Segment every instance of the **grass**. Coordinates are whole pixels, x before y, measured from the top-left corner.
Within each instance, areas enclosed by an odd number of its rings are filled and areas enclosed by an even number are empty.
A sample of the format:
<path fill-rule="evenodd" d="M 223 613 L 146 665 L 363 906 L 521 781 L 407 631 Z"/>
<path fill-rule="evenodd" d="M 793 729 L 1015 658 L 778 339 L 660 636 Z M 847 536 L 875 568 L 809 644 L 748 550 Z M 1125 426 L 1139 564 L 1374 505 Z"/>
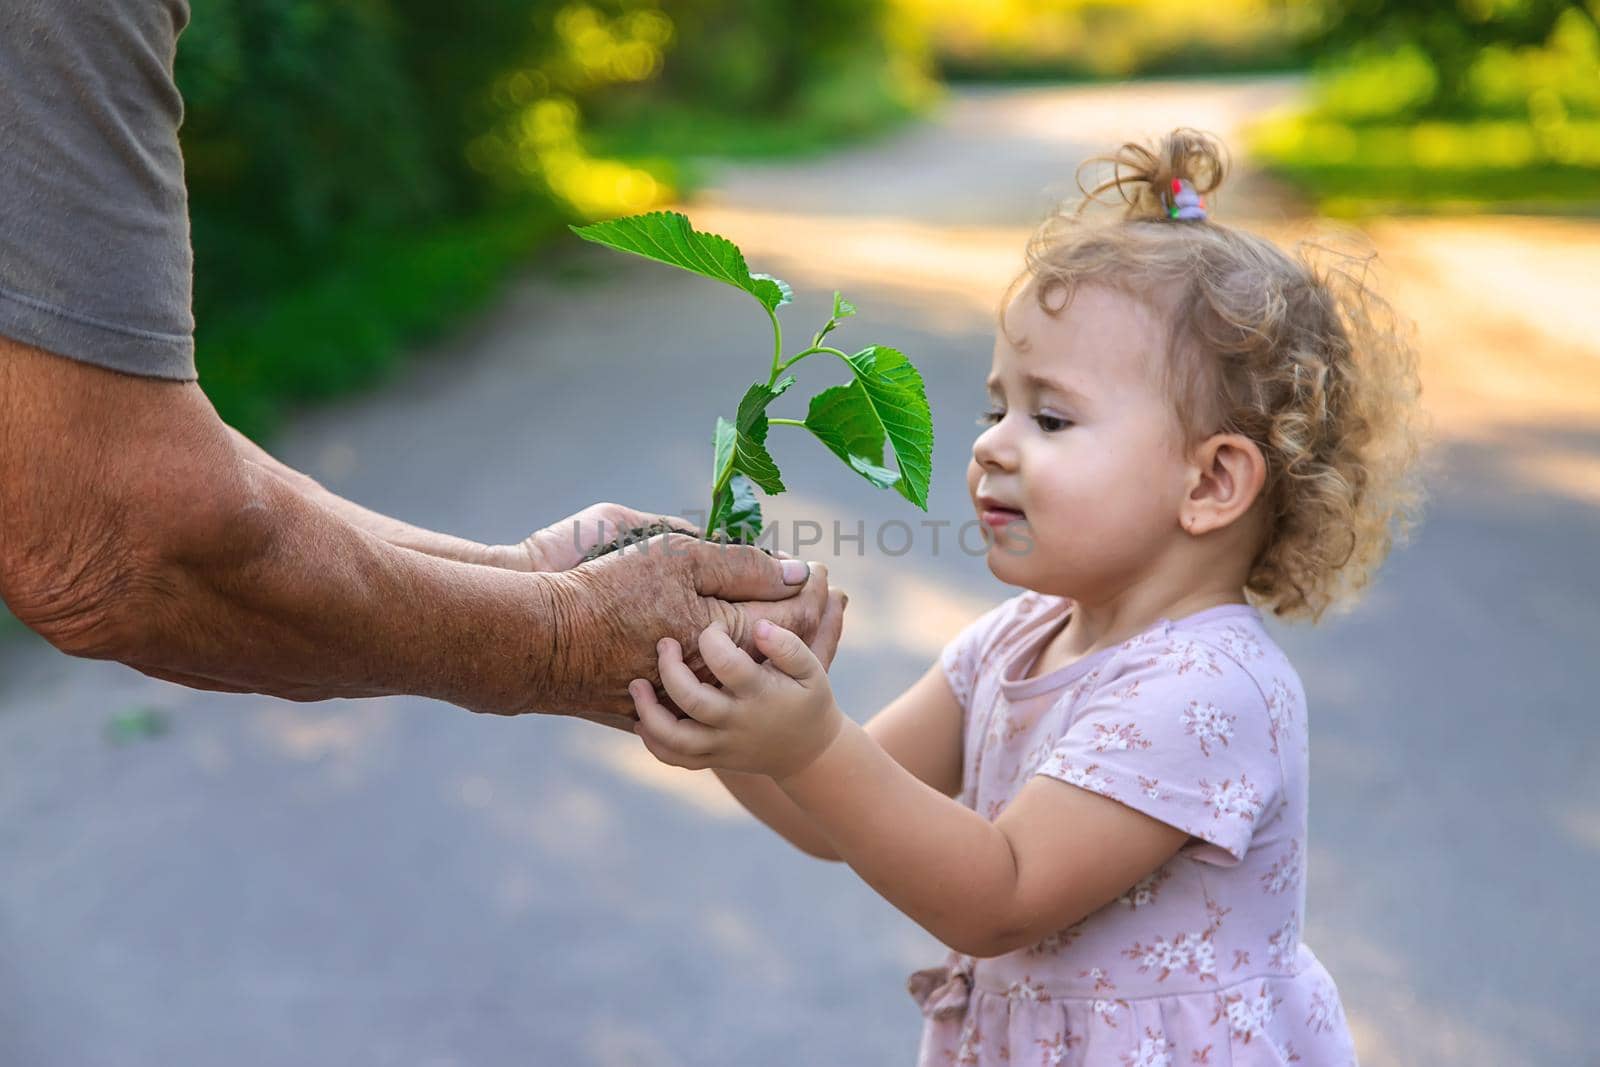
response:
<path fill-rule="evenodd" d="M 1314 199 L 1322 212 L 1333 217 L 1355 218 L 1387 214 L 1466 214 L 1487 213 L 1526 214 L 1600 215 L 1600 172 L 1577 167 L 1506 170 L 1486 168 L 1460 169 L 1443 172 L 1403 161 L 1375 164 L 1317 164 L 1292 161 L 1275 163 L 1271 169 Z"/>
<path fill-rule="evenodd" d="M 1253 155 L 1310 196 L 1324 213 L 1344 217 L 1383 214 L 1485 213 L 1490 212 L 1600 214 L 1600 122 L 1571 122 L 1559 131 L 1541 132 L 1526 122 L 1471 119 L 1409 123 L 1344 123 L 1305 115 L 1267 121 L 1250 136 Z"/>
<path fill-rule="evenodd" d="M 1414 40 L 1373 40 L 1324 57 L 1311 78 L 1306 108 L 1299 113 L 1271 116 L 1256 125 L 1250 136 L 1252 152 L 1333 214 L 1520 212 L 1600 214 L 1600 95 L 1594 73 L 1600 58 L 1600 29 L 1574 4 L 1554 19 L 1544 44 L 1517 43 L 1488 24 L 1473 42 L 1446 46 L 1436 34 Z"/>

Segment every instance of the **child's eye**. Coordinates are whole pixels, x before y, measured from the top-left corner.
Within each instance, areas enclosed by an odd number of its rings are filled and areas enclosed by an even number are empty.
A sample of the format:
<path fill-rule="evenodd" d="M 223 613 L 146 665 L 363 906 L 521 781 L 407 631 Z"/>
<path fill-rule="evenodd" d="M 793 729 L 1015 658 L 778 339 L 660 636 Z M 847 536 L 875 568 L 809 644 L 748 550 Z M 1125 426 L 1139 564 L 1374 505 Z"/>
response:
<path fill-rule="evenodd" d="M 988 410 L 980 414 L 977 419 L 977 424 L 983 426 L 992 426 L 998 423 L 1004 416 L 1005 412 L 1000 410 Z"/>
<path fill-rule="evenodd" d="M 1037 415 L 1035 420 L 1040 429 L 1047 433 L 1059 432 L 1073 425 L 1070 420 L 1050 415 Z"/>

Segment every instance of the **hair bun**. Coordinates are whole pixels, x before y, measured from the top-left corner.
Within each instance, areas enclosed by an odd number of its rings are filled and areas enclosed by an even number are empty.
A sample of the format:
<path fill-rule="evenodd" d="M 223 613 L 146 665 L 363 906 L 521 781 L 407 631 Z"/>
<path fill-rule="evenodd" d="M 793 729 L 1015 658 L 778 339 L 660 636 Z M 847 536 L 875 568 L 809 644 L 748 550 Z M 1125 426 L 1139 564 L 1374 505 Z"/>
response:
<path fill-rule="evenodd" d="M 1209 194 L 1222 183 L 1229 165 L 1226 149 L 1216 137 L 1194 129 L 1178 128 L 1168 134 L 1154 147 L 1132 142 L 1125 143 L 1114 153 L 1090 158 L 1079 169 L 1079 188 L 1085 193 L 1085 204 L 1099 201 L 1103 193 L 1115 189 L 1127 205 L 1126 218 L 1133 219 L 1204 218 L 1203 213 L 1189 213 L 1190 204 L 1178 204 L 1178 197 L 1185 195 L 1179 182 L 1187 183 L 1196 195 Z M 1111 176 L 1089 190 L 1082 185 L 1082 168 L 1098 163 L 1111 164 Z M 1183 207 L 1186 213 L 1176 214 L 1174 207 Z"/>

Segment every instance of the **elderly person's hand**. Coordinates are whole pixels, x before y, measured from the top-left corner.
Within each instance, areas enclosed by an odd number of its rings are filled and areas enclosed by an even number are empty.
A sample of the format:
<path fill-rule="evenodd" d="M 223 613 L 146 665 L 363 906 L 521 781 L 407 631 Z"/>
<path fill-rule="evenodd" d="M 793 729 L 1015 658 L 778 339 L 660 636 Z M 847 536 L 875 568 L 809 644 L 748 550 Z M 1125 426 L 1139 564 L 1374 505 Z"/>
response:
<path fill-rule="evenodd" d="M 574 715 L 630 729 L 635 716 L 627 684 L 636 677 L 656 679 L 656 643 L 662 636 L 674 636 L 687 648 L 696 648 L 695 636 L 714 620 L 722 622 L 732 640 L 745 650 L 755 651 L 754 623 L 766 618 L 820 646 L 819 658 L 831 659 L 842 620 L 842 604 L 836 596 L 831 604 L 824 565 L 776 559 L 753 547 L 720 545 L 677 533 L 657 537 L 552 576 L 558 642 L 545 674 L 543 711 Z M 797 594 L 792 582 L 805 582 Z M 691 658 L 691 669 L 704 666 Z"/>
<path fill-rule="evenodd" d="M 537 531 L 516 546 L 503 546 L 495 550 L 497 561 L 510 568 L 543 572 L 566 571 L 577 565 L 590 550 L 615 538 L 622 532 L 662 521 L 684 530 L 696 530 L 695 526 L 684 519 L 641 512 L 623 505 L 608 502 L 594 504 L 566 518 Z"/>
<path fill-rule="evenodd" d="M 572 570 L 595 547 L 616 538 L 620 533 L 663 521 L 684 530 L 697 529 L 690 521 L 674 516 L 659 516 L 610 502 L 594 504 L 529 536 L 518 545 L 497 548 L 495 557 L 503 566 L 548 573 Z M 808 634 L 812 651 L 825 663 L 831 662 L 842 632 L 843 594 L 828 591 L 825 570 L 819 567 L 795 602 L 750 600 L 740 604 L 727 601 L 742 599 L 731 585 L 715 601 L 705 592 L 707 618 L 744 618 L 752 625 L 759 618 L 798 620 L 798 625 L 816 624 Z M 617 728 L 630 731 L 634 722 L 631 706 L 624 708 L 551 708 Z M 636 656 L 654 655 L 644 647 L 648 641 L 679 632 L 675 629 L 651 633 L 641 627 L 633 636 Z M 631 545 L 621 554 L 624 559 L 653 551 L 660 556 L 670 551 L 664 539 L 648 544 Z M 712 677 L 708 669 L 691 655 L 689 666 L 707 680 Z M 655 605 L 657 596 L 637 588 L 628 595 Z M 751 596 L 761 595 L 771 584 L 759 578 L 749 587 Z M 620 663 L 616 651 L 594 650 L 597 657 Z M 645 583 L 662 580 L 660 575 L 652 572 L 637 579 Z M 813 606 L 819 598 L 822 602 L 820 619 L 813 616 Z M 779 560 L 793 559 L 781 551 L 774 553 Z M 628 639 L 614 636 L 613 641 L 625 645 Z M 791 565 L 790 573 L 798 576 L 803 572 Z M 593 559 L 585 569 L 603 564 Z"/>

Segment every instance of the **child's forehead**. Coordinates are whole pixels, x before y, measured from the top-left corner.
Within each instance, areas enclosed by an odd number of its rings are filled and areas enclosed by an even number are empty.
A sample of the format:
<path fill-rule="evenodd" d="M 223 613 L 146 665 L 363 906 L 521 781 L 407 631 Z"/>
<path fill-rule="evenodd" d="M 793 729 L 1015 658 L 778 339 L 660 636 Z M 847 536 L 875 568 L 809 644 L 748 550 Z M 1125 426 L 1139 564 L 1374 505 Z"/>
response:
<path fill-rule="evenodd" d="M 1152 372 L 1160 368 L 1167 343 L 1166 328 L 1159 315 L 1144 302 L 1104 286 L 1080 286 L 1064 305 L 1058 297 L 1043 308 L 1032 285 L 1019 292 L 1007 308 L 996 337 L 992 377 L 1013 375 L 1021 379 L 1051 379 L 1080 389 L 1097 384 L 1108 387 L 1152 385 Z"/>

